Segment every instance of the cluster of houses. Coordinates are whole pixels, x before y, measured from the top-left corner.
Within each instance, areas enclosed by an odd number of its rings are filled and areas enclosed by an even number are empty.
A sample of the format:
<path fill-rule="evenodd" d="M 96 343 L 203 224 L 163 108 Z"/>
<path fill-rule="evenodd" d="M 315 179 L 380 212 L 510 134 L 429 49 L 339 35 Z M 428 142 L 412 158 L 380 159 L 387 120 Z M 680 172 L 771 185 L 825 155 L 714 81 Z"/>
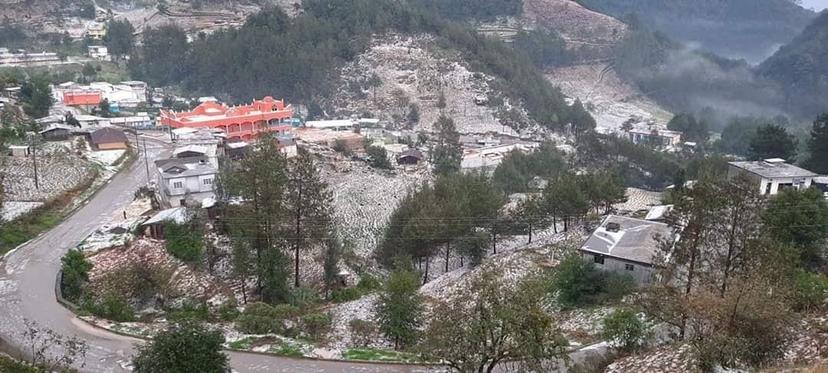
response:
<path fill-rule="evenodd" d="M 123 109 L 134 109 L 147 104 L 148 88 L 147 83 L 140 81 L 125 81 L 118 84 L 113 84 L 105 82 L 94 82 L 87 85 L 82 85 L 75 82 L 66 82 L 52 87 L 53 96 L 57 102 L 61 102 L 64 106 L 73 107 L 80 107 L 88 110 L 99 105 L 105 100 L 109 103 L 109 111 L 112 113 L 118 113 Z"/>
<path fill-rule="evenodd" d="M 664 221 L 672 206 L 654 206 L 644 219 L 615 215 L 607 216 L 581 247 L 580 252 L 583 259 L 593 263 L 600 269 L 628 274 L 640 284 L 648 284 L 654 281 L 654 260 L 659 250 L 659 242 L 669 242 L 678 237 Z M 760 161 L 739 161 L 729 162 L 728 177 L 746 177 L 753 182 L 758 192 L 762 195 L 770 196 L 775 195 L 786 189 L 804 189 L 812 187 L 819 188 L 828 200 L 828 177 L 822 177 L 810 171 L 787 163 L 781 159 L 769 159 Z"/>

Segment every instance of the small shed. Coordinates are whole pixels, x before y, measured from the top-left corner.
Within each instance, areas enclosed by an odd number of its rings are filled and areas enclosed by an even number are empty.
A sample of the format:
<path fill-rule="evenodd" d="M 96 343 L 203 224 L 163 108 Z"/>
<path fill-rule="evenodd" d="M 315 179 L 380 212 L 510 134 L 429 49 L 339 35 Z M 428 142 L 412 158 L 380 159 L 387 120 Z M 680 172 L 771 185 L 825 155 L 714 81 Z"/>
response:
<path fill-rule="evenodd" d="M 57 124 L 55 125 L 51 125 L 38 132 L 45 140 L 50 141 L 64 141 L 70 138 L 72 134 L 72 127 Z"/>
<path fill-rule="evenodd" d="M 30 146 L 26 145 L 10 145 L 9 147 L 8 145 L 9 151 L 12 157 L 20 157 L 20 158 L 28 156 L 31 154 L 31 150 Z"/>
<path fill-rule="evenodd" d="M 104 150 L 127 149 L 128 145 L 127 137 L 122 130 L 110 127 L 106 127 L 95 131 L 90 134 L 90 143 L 98 150 Z"/>
<path fill-rule="evenodd" d="M 197 145 L 188 145 L 176 148 L 173 152 L 173 156 L 176 158 L 187 158 L 194 157 L 203 156 L 207 155 L 207 149 L 205 146 Z"/>
<path fill-rule="evenodd" d="M 241 141 L 237 142 L 226 143 L 225 147 L 226 147 L 225 151 L 227 155 L 230 159 L 237 160 L 242 159 L 246 157 L 250 148 L 250 144 L 246 142 Z"/>
<path fill-rule="evenodd" d="M 145 230 L 146 235 L 152 238 L 159 239 L 163 239 L 164 235 L 163 228 L 164 228 L 164 224 L 170 222 L 180 224 L 187 222 L 186 207 L 175 207 L 168 209 L 162 210 L 155 214 L 148 220 L 141 225 Z"/>
<path fill-rule="evenodd" d="M 423 155 L 418 149 L 410 148 L 403 151 L 397 158 L 397 163 L 401 165 L 415 165 L 419 163 L 423 159 Z"/>

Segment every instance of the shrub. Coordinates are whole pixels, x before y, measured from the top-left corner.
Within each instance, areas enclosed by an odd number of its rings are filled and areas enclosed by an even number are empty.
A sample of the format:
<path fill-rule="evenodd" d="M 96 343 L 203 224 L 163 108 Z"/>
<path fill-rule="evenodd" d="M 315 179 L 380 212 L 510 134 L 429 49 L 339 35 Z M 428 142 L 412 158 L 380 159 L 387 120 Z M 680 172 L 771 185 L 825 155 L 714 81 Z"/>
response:
<path fill-rule="evenodd" d="M 209 309 L 206 303 L 202 302 L 198 303 L 188 302 L 184 302 L 181 308 L 168 310 L 167 313 L 167 319 L 172 322 L 178 323 L 190 321 L 205 321 L 209 319 L 210 315 Z"/>
<path fill-rule="evenodd" d="M 800 311 L 812 309 L 821 305 L 825 302 L 826 293 L 828 293 L 828 278 L 824 275 L 801 270 L 795 275 L 793 300 L 794 302 L 794 308 Z"/>
<path fill-rule="evenodd" d="M 247 306 L 245 310 L 236 320 L 236 324 L 240 331 L 250 334 L 284 333 L 286 330 L 286 320 L 294 319 L 300 312 L 299 308 L 288 304 L 281 304 L 274 306 L 258 302 Z"/>
<path fill-rule="evenodd" d="M 13 373 L 40 373 L 45 372 L 38 368 L 31 366 L 26 363 L 14 360 L 4 355 L 0 354 L 0 372 Z"/>
<path fill-rule="evenodd" d="M 374 322 L 358 319 L 354 319 L 349 322 L 349 327 L 351 334 L 352 341 L 358 346 L 363 347 L 368 347 L 374 339 L 377 333 L 377 328 Z"/>
<path fill-rule="evenodd" d="M 234 321 L 238 317 L 240 313 L 237 307 L 236 302 L 234 298 L 230 298 L 227 302 L 225 302 L 219 307 L 217 311 L 219 319 L 223 321 Z"/>
<path fill-rule="evenodd" d="M 300 309 L 307 309 L 321 302 L 321 298 L 319 296 L 317 292 L 311 289 L 303 287 L 292 289 L 291 294 L 291 305 Z"/>
<path fill-rule="evenodd" d="M 129 322 L 135 320 L 134 312 L 123 295 L 112 293 L 107 293 L 100 299 L 87 299 L 82 306 L 83 310 L 99 317 L 118 322 Z"/>
<path fill-rule="evenodd" d="M 388 157 L 386 149 L 382 147 L 378 146 L 369 146 L 365 149 L 370 159 L 370 165 L 375 168 L 384 169 L 392 169 L 393 167 Z"/>
<path fill-rule="evenodd" d="M 166 250 L 175 257 L 186 262 L 193 263 L 197 262 L 201 259 L 203 248 L 203 239 L 198 233 L 191 230 L 187 225 L 171 223 L 164 224 L 164 234 L 166 238 Z"/>
<path fill-rule="evenodd" d="M 373 291 L 381 288 L 382 284 L 380 280 L 368 273 L 365 273 L 360 276 L 360 279 L 356 287 L 367 292 Z"/>
<path fill-rule="evenodd" d="M 300 321 L 304 332 L 313 340 L 318 340 L 331 328 L 331 318 L 329 315 L 322 313 L 311 313 L 302 317 Z"/>
<path fill-rule="evenodd" d="M 593 305 L 620 300 L 624 296 L 634 290 L 636 282 L 629 276 L 599 270 L 591 263 L 584 260 L 579 255 L 571 255 L 560 263 L 554 274 L 552 282 L 554 288 L 558 293 L 557 298 L 562 307 L 569 308 Z"/>
<path fill-rule="evenodd" d="M 258 334 L 279 333 L 284 330 L 284 325 L 278 320 L 266 317 L 243 313 L 236 318 L 236 326 L 240 332 L 248 334 Z"/>
<path fill-rule="evenodd" d="M 80 250 L 73 249 L 66 253 L 62 259 L 62 283 L 61 281 L 63 296 L 67 299 L 74 302 L 79 300 L 82 294 L 82 285 L 88 281 L 88 272 L 92 269 L 92 264 L 88 261 Z"/>
<path fill-rule="evenodd" d="M 637 316 L 635 312 L 627 309 L 619 309 L 608 315 L 603 321 L 603 338 L 609 341 L 614 342 L 624 351 L 628 352 L 637 350 L 641 346 L 642 340 L 645 334 L 645 327 L 643 323 Z"/>
<path fill-rule="evenodd" d="M 342 303 L 352 301 L 360 298 L 364 294 L 361 290 L 355 287 L 340 289 L 331 291 L 331 300 L 335 303 Z"/>

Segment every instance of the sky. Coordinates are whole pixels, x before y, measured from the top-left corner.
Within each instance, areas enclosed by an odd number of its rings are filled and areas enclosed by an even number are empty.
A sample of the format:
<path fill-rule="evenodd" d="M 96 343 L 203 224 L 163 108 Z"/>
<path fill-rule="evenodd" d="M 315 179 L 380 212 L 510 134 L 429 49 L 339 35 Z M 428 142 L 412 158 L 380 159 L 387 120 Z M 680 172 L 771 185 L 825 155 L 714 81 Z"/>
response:
<path fill-rule="evenodd" d="M 802 0 L 802 3 L 803 7 L 808 8 L 812 8 L 818 11 L 828 8 L 828 0 Z"/>

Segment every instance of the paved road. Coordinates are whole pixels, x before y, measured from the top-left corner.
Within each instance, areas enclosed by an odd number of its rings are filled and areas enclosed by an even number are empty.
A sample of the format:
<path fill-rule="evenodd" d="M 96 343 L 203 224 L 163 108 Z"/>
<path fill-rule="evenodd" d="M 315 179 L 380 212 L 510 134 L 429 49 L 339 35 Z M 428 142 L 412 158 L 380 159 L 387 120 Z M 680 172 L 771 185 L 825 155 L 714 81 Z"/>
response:
<path fill-rule="evenodd" d="M 24 317 L 63 335 L 75 335 L 85 340 L 89 346 L 83 372 L 121 372 L 128 371 L 129 362 L 135 350 L 134 345 L 140 341 L 94 328 L 80 320 L 56 301 L 54 284 L 62 256 L 131 201 L 136 187 L 146 184 L 146 170 L 142 159 L 117 175 L 86 204 L 58 226 L 10 254 L 0 264 L 0 339 L 15 349 L 23 349 Z M 426 372 L 426 368 L 415 367 L 306 360 L 232 352 L 230 356 L 233 369 L 239 372 Z M 150 163 L 165 151 L 160 144 L 148 139 Z"/>

